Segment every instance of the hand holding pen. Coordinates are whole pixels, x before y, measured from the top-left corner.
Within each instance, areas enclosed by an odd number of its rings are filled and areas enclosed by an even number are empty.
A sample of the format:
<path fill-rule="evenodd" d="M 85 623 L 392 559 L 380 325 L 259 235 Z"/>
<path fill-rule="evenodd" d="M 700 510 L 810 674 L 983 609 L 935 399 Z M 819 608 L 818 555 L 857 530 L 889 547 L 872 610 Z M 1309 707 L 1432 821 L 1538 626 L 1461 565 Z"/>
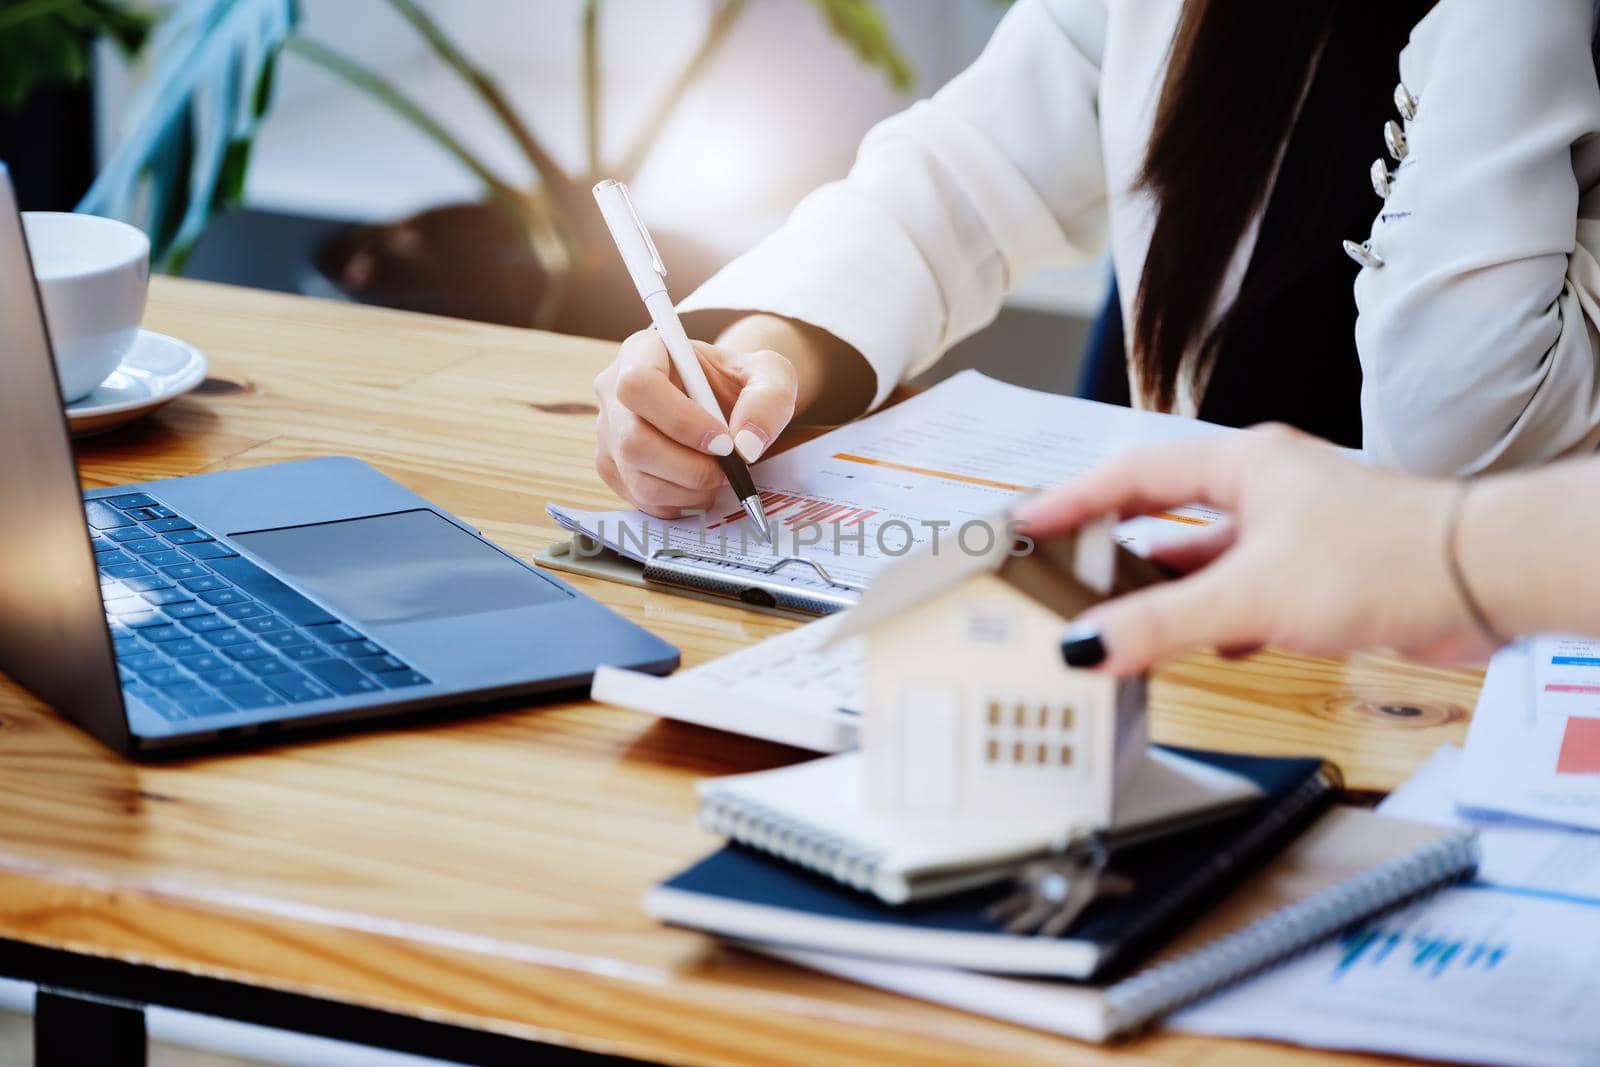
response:
<path fill-rule="evenodd" d="M 710 346 L 697 346 L 686 336 L 667 291 L 661 258 L 620 183 L 607 181 L 595 186 L 596 199 L 654 325 L 625 341 L 618 360 L 596 380 L 602 401 L 599 470 L 610 486 L 647 513 L 669 518 L 706 504 L 726 478 L 758 531 L 770 540 L 770 529 L 745 463 L 759 458 L 772 439 L 761 427 L 785 425 L 794 411 L 794 373 L 781 356 L 767 351 L 717 358 Z M 732 400 L 731 419 L 724 419 L 722 397 Z"/>

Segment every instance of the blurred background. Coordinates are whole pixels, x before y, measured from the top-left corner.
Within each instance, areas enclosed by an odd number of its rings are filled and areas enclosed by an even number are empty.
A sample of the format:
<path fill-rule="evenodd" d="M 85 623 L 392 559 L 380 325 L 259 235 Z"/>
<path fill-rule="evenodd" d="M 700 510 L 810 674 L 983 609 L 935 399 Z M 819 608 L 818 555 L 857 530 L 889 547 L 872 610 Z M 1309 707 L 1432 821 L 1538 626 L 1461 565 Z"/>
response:
<path fill-rule="evenodd" d="M 166 270 L 193 277 L 616 339 L 646 323 L 587 195 L 597 176 L 626 179 L 667 260 L 679 296 L 778 225 L 805 192 L 847 171 L 861 136 L 877 121 L 930 94 L 975 57 L 1006 9 L 996 0 L 177 0 L 0 0 L 0 156 L 12 165 L 28 209 L 72 209 L 108 160 L 116 163 L 82 206 L 133 220 L 151 231 Z M 1105 265 L 1029 279 L 992 328 L 964 343 L 928 375 L 931 381 L 973 364 L 1023 385 L 1071 392 L 1084 331 L 1104 295 Z"/>
<path fill-rule="evenodd" d="M 11 168 L 26 210 L 90 210 L 132 218 L 151 233 L 163 270 L 192 277 L 616 339 L 644 324 L 643 313 L 598 222 L 588 190 L 597 176 L 625 177 L 664 251 L 679 296 L 778 225 L 808 190 L 847 171 L 861 136 L 877 121 L 930 94 L 975 57 L 1005 10 L 993 0 L 139 0 L 0 0 L 0 156 Z M 1085 330 L 1105 295 L 1105 264 L 1029 279 L 994 323 L 945 357 L 928 381 L 970 365 L 1031 387 L 1072 392 Z M 420 1063 L 155 1009 L 150 1014 L 156 1067 L 274 1064 Z M 0 1063 L 27 1063 L 32 988 L 0 981 Z"/>

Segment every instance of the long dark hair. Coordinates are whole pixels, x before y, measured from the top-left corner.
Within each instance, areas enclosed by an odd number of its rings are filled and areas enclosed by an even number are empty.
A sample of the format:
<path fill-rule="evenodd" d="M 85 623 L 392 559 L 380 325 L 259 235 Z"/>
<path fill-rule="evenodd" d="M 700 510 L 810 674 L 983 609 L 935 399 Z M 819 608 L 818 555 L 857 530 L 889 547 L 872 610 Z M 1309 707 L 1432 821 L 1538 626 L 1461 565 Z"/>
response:
<path fill-rule="evenodd" d="M 1185 0 L 1139 184 L 1157 201 L 1156 221 L 1133 310 L 1131 357 L 1147 401 L 1170 411 L 1185 353 L 1196 351 L 1194 371 L 1203 382 L 1233 322 L 1257 313 L 1307 269 L 1308 251 L 1337 254 L 1337 242 L 1321 230 L 1347 224 L 1353 211 L 1375 209 L 1376 200 L 1362 201 L 1367 156 L 1348 157 L 1353 138 L 1381 152 L 1377 123 L 1366 113 L 1354 114 L 1355 98 L 1386 97 L 1393 83 L 1383 81 L 1410 26 L 1431 4 L 1412 0 L 1375 19 L 1373 5 L 1359 0 Z M 1295 230 L 1258 243 L 1240 296 L 1208 332 L 1207 327 L 1222 278 L 1250 219 L 1278 194 L 1271 187 L 1274 165 L 1297 122 L 1318 124 L 1317 130 L 1296 131 L 1296 149 L 1277 181 L 1293 184 L 1298 209 L 1274 220 Z"/>

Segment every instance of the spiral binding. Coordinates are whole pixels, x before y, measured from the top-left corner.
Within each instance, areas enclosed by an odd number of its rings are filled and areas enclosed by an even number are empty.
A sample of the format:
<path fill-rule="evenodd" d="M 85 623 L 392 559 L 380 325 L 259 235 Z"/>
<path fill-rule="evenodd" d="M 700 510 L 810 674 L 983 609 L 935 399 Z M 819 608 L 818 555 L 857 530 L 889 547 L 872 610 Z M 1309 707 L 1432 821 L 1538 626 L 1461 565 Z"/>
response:
<path fill-rule="evenodd" d="M 1285 908 L 1203 948 L 1151 968 L 1105 991 L 1113 1032 L 1127 1032 L 1256 973 L 1331 936 L 1357 920 L 1398 905 L 1471 873 L 1480 859 L 1476 835 L 1466 832 L 1443 838 Z"/>
<path fill-rule="evenodd" d="M 823 874 L 859 891 L 871 892 L 881 869 L 885 854 L 880 850 L 861 849 L 840 836 L 826 833 L 790 818 L 770 808 L 739 798 L 716 796 L 704 798 L 699 815 L 700 823 L 708 830 L 752 848 L 762 850 L 796 865 Z"/>

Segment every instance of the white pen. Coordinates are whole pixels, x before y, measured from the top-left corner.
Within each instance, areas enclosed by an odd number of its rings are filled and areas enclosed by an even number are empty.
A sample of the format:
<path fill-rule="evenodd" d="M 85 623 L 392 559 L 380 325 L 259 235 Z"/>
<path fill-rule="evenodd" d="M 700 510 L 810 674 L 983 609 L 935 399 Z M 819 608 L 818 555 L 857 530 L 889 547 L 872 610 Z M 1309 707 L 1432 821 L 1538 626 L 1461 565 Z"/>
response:
<path fill-rule="evenodd" d="M 595 184 L 593 193 L 616 246 L 689 397 L 727 429 L 726 418 L 671 301 L 665 281 L 666 268 L 645 225 L 632 204 L 624 184 L 608 179 Z M 715 458 L 745 511 L 765 541 L 772 543 L 771 527 L 746 464 L 735 452 Z"/>

